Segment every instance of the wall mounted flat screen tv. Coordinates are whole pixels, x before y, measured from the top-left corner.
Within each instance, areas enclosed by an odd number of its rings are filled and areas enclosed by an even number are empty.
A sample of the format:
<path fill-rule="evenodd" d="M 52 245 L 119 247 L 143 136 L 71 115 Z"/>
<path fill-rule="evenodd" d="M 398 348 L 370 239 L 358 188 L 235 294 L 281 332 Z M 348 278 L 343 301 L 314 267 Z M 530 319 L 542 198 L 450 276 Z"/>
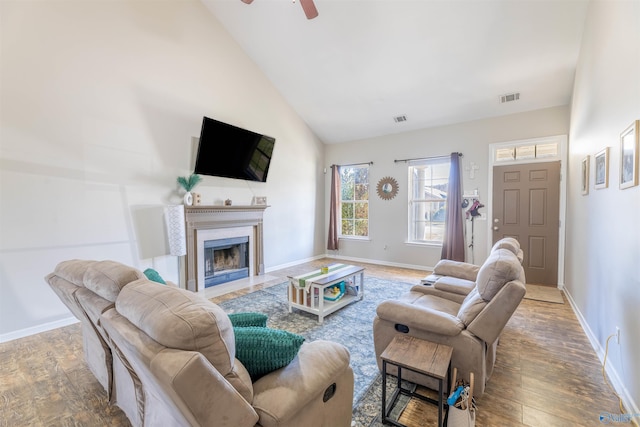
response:
<path fill-rule="evenodd" d="M 239 179 L 262 182 L 266 182 L 275 142 L 274 138 L 244 129 L 206 117 L 203 120 L 194 173 L 198 174 Z"/>

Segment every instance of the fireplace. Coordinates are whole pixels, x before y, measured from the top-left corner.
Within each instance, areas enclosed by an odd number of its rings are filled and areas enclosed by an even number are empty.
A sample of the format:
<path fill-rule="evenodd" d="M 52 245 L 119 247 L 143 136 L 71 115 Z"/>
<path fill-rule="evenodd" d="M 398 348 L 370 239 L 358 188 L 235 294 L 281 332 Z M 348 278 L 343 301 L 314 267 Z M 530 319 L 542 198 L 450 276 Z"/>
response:
<path fill-rule="evenodd" d="M 254 259 L 255 243 L 252 227 L 226 227 L 226 228 L 196 230 L 196 249 L 197 281 L 201 290 L 227 282 L 255 275 Z"/>
<path fill-rule="evenodd" d="M 264 274 L 263 225 L 263 214 L 268 205 L 254 206 L 185 206 L 185 213 L 187 248 L 183 271 L 187 289 L 196 292 L 204 291 L 206 287 L 215 286 L 205 282 L 205 271 L 208 267 L 205 261 L 205 242 L 226 239 L 234 239 L 241 238 L 248 243 L 245 249 L 238 249 L 239 252 L 245 251 L 248 261 L 244 266 L 237 269 L 248 268 L 248 278 Z M 237 268 L 233 267 L 226 270 L 236 270 Z M 242 259 L 246 255 L 239 255 Z M 238 280 L 234 277 L 229 280 Z"/>
<path fill-rule="evenodd" d="M 249 277 L 249 236 L 211 240 L 204 241 L 204 282 L 206 288 L 239 279 Z"/>

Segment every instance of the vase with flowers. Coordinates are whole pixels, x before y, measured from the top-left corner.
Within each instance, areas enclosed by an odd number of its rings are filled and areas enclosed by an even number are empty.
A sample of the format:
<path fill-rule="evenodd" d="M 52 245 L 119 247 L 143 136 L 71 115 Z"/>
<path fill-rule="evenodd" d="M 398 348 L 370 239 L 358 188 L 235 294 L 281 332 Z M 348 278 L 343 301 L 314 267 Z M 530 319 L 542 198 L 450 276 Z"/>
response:
<path fill-rule="evenodd" d="M 178 177 L 177 182 L 186 192 L 183 199 L 184 205 L 189 206 L 193 205 L 193 196 L 191 191 L 202 179 L 198 174 L 192 174 L 188 177 Z"/>

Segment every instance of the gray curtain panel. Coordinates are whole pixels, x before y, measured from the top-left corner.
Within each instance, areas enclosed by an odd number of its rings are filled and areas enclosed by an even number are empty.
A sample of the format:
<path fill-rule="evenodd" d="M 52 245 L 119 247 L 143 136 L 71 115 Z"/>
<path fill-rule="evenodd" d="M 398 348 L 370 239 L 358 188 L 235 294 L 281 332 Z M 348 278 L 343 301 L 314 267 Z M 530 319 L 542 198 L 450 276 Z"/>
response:
<path fill-rule="evenodd" d="M 448 259 L 456 261 L 465 261 L 465 253 L 464 224 L 462 210 L 461 165 L 461 154 L 456 152 L 451 154 L 451 159 L 450 170 L 446 208 L 445 232 L 441 255 L 441 259 Z"/>
<path fill-rule="evenodd" d="M 340 206 L 340 182 L 339 165 L 331 165 L 331 194 L 329 218 L 329 227 L 327 249 L 330 250 L 338 250 L 339 243 L 338 234 L 339 225 L 338 222 L 339 214 L 338 210 Z"/>

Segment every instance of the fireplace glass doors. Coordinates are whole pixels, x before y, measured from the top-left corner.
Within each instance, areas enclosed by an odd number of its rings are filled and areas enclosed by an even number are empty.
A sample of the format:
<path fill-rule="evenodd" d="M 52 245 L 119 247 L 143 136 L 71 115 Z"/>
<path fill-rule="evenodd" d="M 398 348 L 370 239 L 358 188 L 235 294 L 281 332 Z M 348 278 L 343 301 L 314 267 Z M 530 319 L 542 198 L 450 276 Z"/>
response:
<path fill-rule="evenodd" d="M 206 240 L 204 243 L 204 270 L 205 288 L 250 276 L 249 275 L 249 236 L 212 240 Z"/>

